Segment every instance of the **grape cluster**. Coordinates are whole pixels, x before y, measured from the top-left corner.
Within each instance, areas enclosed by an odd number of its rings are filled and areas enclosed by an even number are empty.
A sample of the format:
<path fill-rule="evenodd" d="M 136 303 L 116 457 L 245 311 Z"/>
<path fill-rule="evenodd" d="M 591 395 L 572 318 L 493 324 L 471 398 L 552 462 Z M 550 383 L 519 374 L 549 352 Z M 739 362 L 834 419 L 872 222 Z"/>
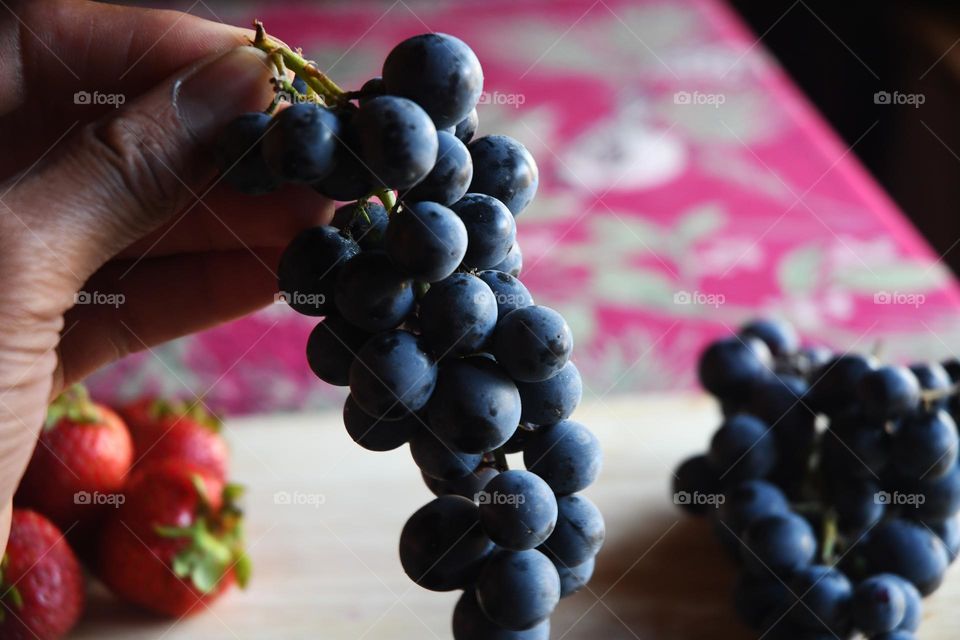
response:
<path fill-rule="evenodd" d="M 686 459 L 674 472 L 674 500 L 690 513 L 710 517 L 717 538 L 742 567 L 734 591 L 735 608 L 743 621 L 769 639 L 847 638 L 859 633 L 873 640 L 912 640 L 920 622 L 921 597 L 936 591 L 960 549 L 960 471 L 958 464 L 957 396 L 960 362 L 920 363 L 908 367 L 883 365 L 870 355 L 801 346 L 793 327 L 780 321 L 758 320 L 743 326 L 737 335 L 712 342 L 700 356 L 698 373 L 702 385 L 721 402 L 724 418 L 706 453 Z"/>
<path fill-rule="evenodd" d="M 399 549 L 402 568 L 419 586 L 436 591 L 464 590 L 452 620 L 457 640 L 547 639 L 550 616 L 560 598 L 578 591 L 590 578 L 606 531 L 600 511 L 580 493 L 600 473 L 601 453 L 597 439 L 585 426 L 570 419 L 582 396 L 581 376 L 571 359 L 574 336 L 559 312 L 537 304 L 518 276 L 523 265 L 514 220 L 532 200 L 538 187 L 538 167 L 522 143 L 498 134 L 473 139 L 478 125 L 476 107 L 482 88 L 482 70 L 472 50 L 456 37 L 429 33 L 400 42 L 385 59 L 381 78 L 369 79 L 358 92 L 333 93 L 329 105 L 306 100 L 272 114 L 247 114 L 225 130 L 219 154 L 225 179 L 247 193 L 263 193 L 284 182 L 305 183 L 334 200 L 355 200 L 337 209 L 331 225 L 303 230 L 284 252 L 279 267 L 279 288 L 289 305 L 302 314 L 324 318 L 311 333 L 306 348 L 309 365 L 323 382 L 350 387 L 342 415 L 347 432 L 356 443 L 371 451 L 387 451 L 406 445 L 434 499 L 412 515 L 401 532 Z M 325 89 L 309 69 L 297 92 Z M 506 455 L 522 453 L 525 470 L 509 470 Z"/>

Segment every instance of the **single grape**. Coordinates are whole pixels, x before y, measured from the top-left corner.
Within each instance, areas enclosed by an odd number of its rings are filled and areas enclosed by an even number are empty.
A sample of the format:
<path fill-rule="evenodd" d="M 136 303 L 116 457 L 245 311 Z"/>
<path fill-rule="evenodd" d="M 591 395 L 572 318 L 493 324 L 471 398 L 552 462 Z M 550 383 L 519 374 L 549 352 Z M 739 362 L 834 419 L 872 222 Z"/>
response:
<path fill-rule="evenodd" d="M 306 356 L 308 364 L 317 377 L 330 384 L 338 386 L 347 386 L 349 382 L 349 371 L 356 354 L 370 336 L 369 333 L 350 324 L 338 316 L 330 315 L 315 327 L 308 338 L 306 349 Z"/>
<path fill-rule="evenodd" d="M 818 411 L 832 415 L 857 403 L 857 386 L 864 375 L 878 367 L 877 362 L 872 356 L 848 353 L 836 356 L 811 373 L 810 378 L 810 389 L 807 396 L 807 400 L 811 407 Z"/>
<path fill-rule="evenodd" d="M 771 483 L 761 480 L 747 480 L 738 483 L 725 493 L 723 502 L 717 507 L 717 528 L 723 540 L 732 548 L 736 548 L 746 528 L 760 518 L 772 515 L 783 515 L 790 512 L 789 502 L 781 490 Z"/>
<path fill-rule="evenodd" d="M 497 359 L 515 380 L 523 382 L 536 382 L 548 379 L 561 370 L 568 362 L 573 349 L 573 335 L 567 323 L 559 313 L 545 306 L 534 305 L 513 310 L 498 322 L 494 335 L 493 352 Z"/>
<path fill-rule="evenodd" d="M 437 496 L 448 495 L 458 495 L 477 502 L 478 495 L 492 478 L 496 476 L 499 472 L 496 468 L 482 462 L 476 469 L 463 477 L 450 480 L 438 480 L 426 474 L 421 472 L 422 478 L 428 489 Z"/>
<path fill-rule="evenodd" d="M 941 410 L 936 413 L 913 416 L 903 421 L 893 436 L 892 447 L 892 461 L 897 470 L 906 477 L 933 480 L 946 474 L 956 465 L 958 457 L 958 436 L 956 424 L 947 412 Z"/>
<path fill-rule="evenodd" d="M 498 310 L 498 318 L 501 318 L 514 309 L 530 306 L 534 304 L 532 295 L 519 279 L 505 272 L 493 270 L 484 270 L 476 275 L 487 284 L 493 292 L 496 299 Z"/>
<path fill-rule="evenodd" d="M 468 145 L 473 161 L 474 173 L 469 192 L 489 195 L 503 203 L 515 216 L 520 214 L 534 198 L 538 187 L 539 179 L 538 167 L 531 154 L 521 143 L 510 137 L 501 135 L 483 136 L 473 141 Z"/>
<path fill-rule="evenodd" d="M 675 503 L 689 513 L 696 515 L 704 515 L 712 506 L 707 500 L 694 499 L 695 495 L 714 496 L 721 494 L 721 485 L 718 472 L 714 468 L 705 455 L 695 455 L 683 461 L 676 469 L 673 474 L 673 499 Z"/>
<path fill-rule="evenodd" d="M 811 525 L 803 518 L 793 513 L 761 517 L 752 522 L 745 530 L 741 547 L 741 558 L 747 570 L 756 575 L 763 575 L 771 571 L 780 576 L 792 574 L 811 563 L 817 553 L 817 540 Z"/>
<path fill-rule="evenodd" d="M 565 598 L 576 593 L 585 587 L 592 577 L 595 568 L 596 558 L 592 557 L 581 564 L 574 566 L 556 566 L 560 578 L 561 584 L 561 590 L 560 597 Z"/>
<path fill-rule="evenodd" d="M 460 598 L 454 610 L 453 619 L 453 634 L 454 640 L 549 640 L 550 624 L 549 618 L 531 628 L 523 631 L 514 631 L 502 628 L 490 621 L 480 608 L 474 589 L 466 589 Z"/>
<path fill-rule="evenodd" d="M 497 304 L 493 293 L 483 280 L 469 273 L 454 273 L 442 281 L 435 283 L 421 299 L 419 317 L 422 336 L 437 357 L 457 356 L 480 352 L 490 340 L 497 324 Z"/>
<path fill-rule="evenodd" d="M 879 499 L 881 495 L 881 486 L 876 482 L 866 479 L 847 479 L 837 483 L 830 496 L 830 500 L 837 515 L 837 525 L 839 530 L 844 533 L 858 538 L 861 534 L 871 528 L 883 518 L 886 510 L 886 506 L 883 500 Z"/>
<path fill-rule="evenodd" d="M 504 260 L 492 268 L 492 270 L 503 272 L 515 277 L 519 277 L 523 266 L 523 261 L 522 252 L 517 242 L 514 243 Z"/>
<path fill-rule="evenodd" d="M 454 126 L 466 117 L 475 107 L 483 90 L 483 73 L 478 59 L 470 47 L 460 39 L 447 34 L 437 33 L 427 33 L 406 39 L 394 47 L 385 60 L 382 73 L 383 81 L 387 93 L 407 98 L 419 104 L 433 120 L 438 128 Z"/>
<path fill-rule="evenodd" d="M 514 217 L 504 204 L 489 195 L 474 193 L 468 193 L 458 201 L 451 205 L 451 209 L 464 221 L 469 240 L 467 251 L 463 261 L 465 266 L 476 269 L 491 269 L 505 260 L 516 239 L 516 223 Z"/>
<path fill-rule="evenodd" d="M 399 273 L 384 252 L 364 252 L 347 262 L 340 271 L 337 281 L 335 296 L 337 308 L 343 317 L 353 324 L 371 332 L 389 330 L 397 327 L 415 309 L 415 295 L 412 281 Z"/>
<path fill-rule="evenodd" d="M 558 512 L 555 529 L 549 538 L 538 549 L 552 559 L 558 567 L 573 567 L 581 565 L 596 556 L 603 544 L 606 532 L 604 520 L 598 508 L 588 499 L 580 495 L 570 495 L 557 498 Z"/>
<path fill-rule="evenodd" d="M 280 294 L 295 311 L 309 316 L 323 316 L 334 310 L 334 293 L 336 280 L 343 265 L 360 252 L 359 246 L 351 239 L 346 237 L 333 227 L 321 226 L 303 230 L 291 242 L 281 256 L 278 271 L 278 287 Z"/>
<path fill-rule="evenodd" d="M 708 392 L 721 399 L 746 400 L 755 384 L 760 380 L 771 375 L 772 356 L 766 344 L 757 338 L 745 338 L 733 337 L 718 340 L 710 344 L 701 355 L 698 364 L 698 373 L 701 384 Z"/>
<path fill-rule="evenodd" d="M 456 125 L 454 135 L 465 144 L 469 143 L 473 138 L 479 126 L 479 120 L 477 111 L 475 107 L 467 116 Z"/>
<path fill-rule="evenodd" d="M 891 455 L 891 439 L 882 422 L 868 420 L 855 412 L 838 415 L 832 420 L 829 428 L 825 430 L 821 439 L 822 467 L 831 479 L 836 478 L 842 483 L 849 478 L 876 479 L 888 466 Z"/>
<path fill-rule="evenodd" d="M 343 412 L 343 422 L 349 435 L 353 441 L 367 450 L 380 452 L 393 450 L 407 443 L 418 431 L 422 426 L 421 420 L 412 413 L 397 420 L 385 420 L 370 416 L 361 409 L 352 396 L 348 396 L 345 402 Z"/>
<path fill-rule="evenodd" d="M 494 549 L 494 545 L 479 526 L 479 510 L 473 502 L 458 496 L 444 496 L 435 499 L 414 513 L 404 526 L 400 538 L 400 560 L 406 574 L 418 585 L 432 591 L 449 591 L 466 587 L 476 580 Z"/>
<path fill-rule="evenodd" d="M 344 205 L 336 209 L 331 225 L 344 232 L 357 242 L 362 249 L 367 251 L 380 250 L 384 249 L 384 240 L 389 219 L 386 209 L 379 203 L 364 201 L 360 201 Z"/>
<path fill-rule="evenodd" d="M 415 103 L 404 98 L 393 96 L 383 96 L 372 99 L 361 106 L 354 122 L 357 132 L 362 159 L 379 185 L 391 189 L 405 190 L 414 186 L 428 175 L 436 162 L 438 150 L 438 140 L 436 130 L 428 115 Z"/>
<path fill-rule="evenodd" d="M 558 572 L 551 561 L 539 551 L 533 549 L 522 551 L 497 550 L 482 570 L 476 586 L 477 600 L 482 610 L 491 621 L 504 628 L 520 631 L 535 627 L 550 616 L 559 601 L 561 588 Z"/>
<path fill-rule="evenodd" d="M 883 574 L 890 580 L 898 584 L 905 597 L 905 612 L 902 620 L 896 629 L 912 632 L 918 629 L 922 619 L 922 596 L 915 586 L 911 582 L 896 574 Z"/>
<path fill-rule="evenodd" d="M 410 452 L 415 462 L 423 474 L 436 480 L 451 481 L 461 479 L 470 474 L 482 461 L 484 455 L 460 452 L 452 449 L 438 438 L 430 429 L 421 429 L 410 441 Z"/>
<path fill-rule="evenodd" d="M 871 577 L 858 584 L 854 592 L 851 610 L 854 626 L 863 633 L 871 637 L 877 634 L 889 632 L 897 629 L 902 622 L 906 613 L 906 603 L 907 597 L 901 587 L 902 581 L 887 574 L 879 574 Z"/>
<path fill-rule="evenodd" d="M 492 479 L 479 495 L 480 521 L 486 533 L 499 547 L 519 551 L 536 548 L 550 537 L 557 525 L 558 513 L 557 500 L 550 488 L 541 478 L 530 472 L 521 470 L 507 470 Z"/>
<path fill-rule="evenodd" d="M 951 387 L 953 383 L 950 376 L 944 367 L 938 363 L 933 362 L 915 364 L 910 366 L 910 370 L 916 377 L 922 390 L 927 391 L 945 391 Z M 944 397 L 929 402 L 927 406 L 933 411 L 940 409 L 947 409 L 949 404 L 949 397 Z"/>
<path fill-rule="evenodd" d="M 368 196 L 375 188 L 375 182 L 369 170 L 360 157 L 358 134 L 354 125 L 354 121 L 357 109 L 352 107 L 337 110 L 337 116 L 340 123 L 340 134 L 336 145 L 333 169 L 324 177 L 312 183 L 312 188 L 321 194 L 333 200 L 344 201 L 351 201 Z"/>
<path fill-rule="evenodd" d="M 793 597 L 784 582 L 777 577 L 769 574 L 758 576 L 745 572 L 741 572 L 737 579 L 734 589 L 734 607 L 740 619 L 752 629 L 761 630 L 764 625 L 764 621 L 773 616 L 781 615 L 787 608 Z"/>
<path fill-rule="evenodd" d="M 960 516 L 954 515 L 939 521 L 930 521 L 925 523 L 928 527 L 943 543 L 948 555 L 949 561 L 952 565 L 960 553 Z"/>
<path fill-rule="evenodd" d="M 847 577 L 835 568 L 822 565 L 813 565 L 798 570 L 789 581 L 790 590 L 795 596 L 791 599 L 791 603 L 795 601 L 797 605 L 792 607 L 787 615 L 795 625 L 808 629 L 846 635 L 848 626 L 848 612 L 853 596 L 853 586 Z"/>
<path fill-rule="evenodd" d="M 437 203 L 419 202 L 404 207 L 391 217 L 386 234 L 386 249 L 391 259 L 398 268 L 416 280 L 424 282 L 437 282 L 451 275 L 460 264 L 467 250 L 468 237 L 466 229 L 461 219 L 449 209 Z"/>
<path fill-rule="evenodd" d="M 941 540 L 924 526 L 899 519 L 892 519 L 884 522 L 873 529 L 865 540 L 864 557 L 870 572 L 875 573 L 894 573 L 912 582 L 921 594 L 928 595 L 937 589 L 942 582 L 949 563 L 948 553 Z"/>
<path fill-rule="evenodd" d="M 774 357 L 783 357 L 792 355 L 799 350 L 799 338 L 793 326 L 783 320 L 767 319 L 760 319 L 749 322 L 740 328 L 739 334 L 742 338 L 749 336 L 762 340 L 767 346 Z"/>
<path fill-rule="evenodd" d="M 400 196 L 406 202 L 429 201 L 449 206 L 455 203 L 465 195 L 472 179 L 473 171 L 472 159 L 464 143 L 451 134 L 440 131 L 438 135 L 438 150 L 436 163 L 428 175 L 419 183 Z"/>
<path fill-rule="evenodd" d="M 446 360 L 440 366 L 437 384 L 428 406 L 428 421 L 432 431 L 452 449 L 462 452 L 480 454 L 495 450 L 507 442 L 518 427 L 521 409 L 520 396 L 513 382 L 496 362 L 483 357 Z"/>
<path fill-rule="evenodd" d="M 220 133 L 215 144 L 215 155 L 218 168 L 224 181 L 233 188 L 247 194 L 260 194 L 272 191 L 279 186 L 280 180 L 269 168 L 262 155 L 263 140 L 273 121 L 269 115 L 262 113 L 246 113 L 232 120 Z"/>
<path fill-rule="evenodd" d="M 375 77 L 366 81 L 360 89 L 358 101 L 360 105 L 364 105 L 372 99 L 386 94 L 386 90 L 382 77 Z"/>
<path fill-rule="evenodd" d="M 419 337 L 402 330 L 395 330 L 373 335 L 358 353 L 350 369 L 350 391 L 357 403 L 368 415 L 396 419 L 425 407 L 436 385 L 437 373 L 436 362 L 423 350 Z M 477 465 L 473 464 L 468 468 L 467 473 Z"/>
<path fill-rule="evenodd" d="M 558 373 L 544 381 L 530 383 L 524 382 L 517 383 L 522 405 L 521 421 L 537 425 L 551 424 L 569 418 L 579 404 L 582 396 L 582 381 L 578 370 L 571 360 Z"/>
<path fill-rule="evenodd" d="M 559 496 L 569 495 L 581 491 L 594 482 L 602 466 L 602 454 L 599 442 L 595 435 L 582 424 L 568 419 L 555 424 L 542 427 L 535 431 L 524 449 L 523 456 L 525 467 L 543 478 Z"/>
<path fill-rule="evenodd" d="M 777 460 L 777 452 L 775 443 L 768 426 L 760 420 L 748 414 L 735 414 L 725 420 L 712 438 L 708 455 L 712 464 L 720 473 L 721 479 L 738 480 L 761 478 L 769 474 Z"/>
<path fill-rule="evenodd" d="M 283 110 L 275 117 L 276 123 L 268 131 L 263 142 L 263 158 L 274 173 L 289 182 L 310 183 L 321 179 L 333 170 L 337 140 L 340 134 L 340 122 L 335 112 L 311 103 L 298 103 Z"/>
<path fill-rule="evenodd" d="M 944 520 L 960 512 L 960 465 L 955 464 L 942 476 L 934 479 L 926 478 L 921 480 L 907 481 L 903 488 L 905 493 L 923 496 L 923 500 L 918 500 L 914 510 L 909 514 L 911 518 L 923 520 Z"/>
<path fill-rule="evenodd" d="M 886 420 L 895 419 L 914 412 L 919 408 L 921 388 L 918 379 L 909 368 L 896 366 L 884 366 L 863 374 L 857 385 L 857 394 L 862 408 L 867 417 L 876 420 Z"/>

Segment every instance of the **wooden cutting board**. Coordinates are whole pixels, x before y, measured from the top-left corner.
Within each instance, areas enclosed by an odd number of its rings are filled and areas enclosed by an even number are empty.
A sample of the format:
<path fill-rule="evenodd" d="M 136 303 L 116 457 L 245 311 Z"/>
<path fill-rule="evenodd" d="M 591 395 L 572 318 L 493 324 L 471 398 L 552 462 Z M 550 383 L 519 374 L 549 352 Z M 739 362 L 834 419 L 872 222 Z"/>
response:
<path fill-rule="evenodd" d="M 155 619 L 120 605 L 101 589 L 94 588 L 87 617 L 73 637 L 87 639 L 173 640 L 204 639 L 444 640 L 451 637 L 450 616 L 459 593 L 437 594 L 416 587 L 402 572 L 397 555 L 398 536 L 406 518 L 431 498 L 405 448 L 381 454 L 364 451 L 349 440 L 336 413 L 253 417 L 228 421 L 225 429 L 233 451 L 233 477 L 247 486 L 247 536 L 256 571 L 247 592 L 234 591 L 214 605 L 180 621 Z M 608 536 L 589 589 L 563 601 L 554 617 L 551 637 L 557 640 L 675 640 L 696 639 L 747 640 L 756 636 L 738 623 L 729 602 L 735 570 L 714 541 L 706 522 L 684 516 L 671 502 L 669 474 L 680 459 L 704 448 L 720 417 L 712 400 L 696 395 L 654 396 L 586 401 L 574 417 L 595 429 L 605 447 L 605 466 L 600 480 L 585 493 L 597 503 L 607 518 Z M 925 602 L 925 614 L 919 637 L 924 640 L 954 640 L 960 627 L 960 568 L 954 567 L 947 584 Z"/>

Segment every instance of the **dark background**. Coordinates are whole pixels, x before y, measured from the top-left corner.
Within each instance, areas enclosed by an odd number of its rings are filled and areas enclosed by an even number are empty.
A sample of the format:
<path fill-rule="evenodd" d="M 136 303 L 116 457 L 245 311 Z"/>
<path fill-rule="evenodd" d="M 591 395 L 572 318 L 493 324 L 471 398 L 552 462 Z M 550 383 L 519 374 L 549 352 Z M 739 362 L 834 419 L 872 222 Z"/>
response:
<path fill-rule="evenodd" d="M 956 273 L 960 271 L 960 48 L 960 5 L 955 1 L 813 0 L 729 0 L 816 105 L 877 178 Z M 925 103 L 918 108 L 907 105 L 899 106 L 875 104 L 873 96 L 879 91 L 924 95 Z"/>

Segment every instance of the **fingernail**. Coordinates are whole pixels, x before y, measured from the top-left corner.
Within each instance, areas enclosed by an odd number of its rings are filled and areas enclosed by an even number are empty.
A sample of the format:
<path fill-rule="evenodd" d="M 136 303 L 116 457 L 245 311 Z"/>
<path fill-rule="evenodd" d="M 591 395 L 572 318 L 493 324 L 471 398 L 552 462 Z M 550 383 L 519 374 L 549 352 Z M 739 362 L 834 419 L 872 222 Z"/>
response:
<path fill-rule="evenodd" d="M 270 104 L 272 90 L 269 80 L 273 75 L 265 53 L 250 46 L 241 46 L 199 65 L 175 85 L 174 100 L 179 117 L 192 136 L 203 144 L 210 143 L 225 124 L 238 115 L 246 112 L 263 110 Z"/>

